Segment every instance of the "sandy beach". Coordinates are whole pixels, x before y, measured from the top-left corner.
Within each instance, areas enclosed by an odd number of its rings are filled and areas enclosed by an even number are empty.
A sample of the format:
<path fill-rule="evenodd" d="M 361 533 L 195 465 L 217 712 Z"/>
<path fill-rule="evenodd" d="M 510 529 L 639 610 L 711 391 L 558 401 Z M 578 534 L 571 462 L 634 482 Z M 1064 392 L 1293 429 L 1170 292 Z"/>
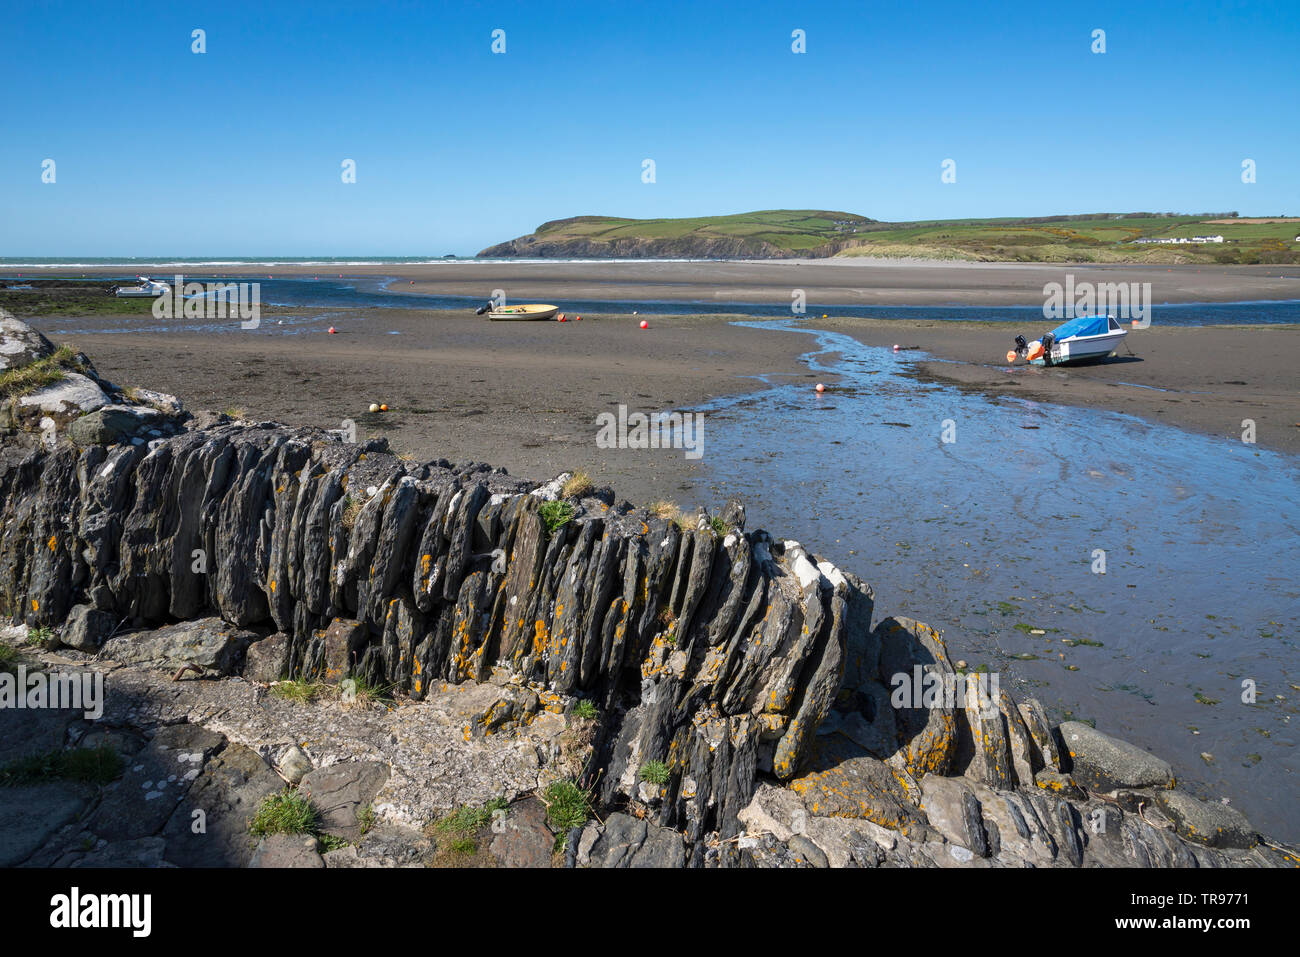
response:
<path fill-rule="evenodd" d="M 499 323 L 452 313 L 382 309 L 296 326 L 297 335 L 276 335 L 271 317 L 264 332 L 216 335 L 200 332 L 76 334 L 65 337 L 92 356 L 102 373 L 121 383 L 146 384 L 180 396 L 189 408 L 240 409 L 250 418 L 338 428 L 343 419 L 353 418 L 362 437 L 386 435 L 395 451 L 415 457 L 487 462 L 524 477 L 544 479 L 580 467 L 630 501 L 642 503 L 682 497 L 699 467 L 677 450 L 598 450 L 596 416 L 625 404 L 633 412 L 686 409 L 708 400 L 762 386 L 756 375 L 778 382 L 812 376 L 798 360 L 804 339 L 787 333 L 735 329 L 723 318 L 654 317 L 651 330 L 640 331 L 631 317 L 587 316 L 581 322 Z M 85 320 L 43 320 L 39 327 L 58 342 Z M 390 412 L 371 415 L 366 411 L 371 402 L 389 404 Z M 331 321 L 339 334 L 326 334 Z"/>
<path fill-rule="evenodd" d="M 394 278 L 389 290 L 397 292 L 488 298 L 499 288 L 513 301 L 562 301 L 566 299 L 619 299 L 644 301 L 790 303 L 793 289 L 803 289 L 808 303 L 823 305 L 1042 305 L 1044 285 L 1073 274 L 1076 283 L 1150 283 L 1153 303 L 1212 302 L 1300 299 L 1300 266 L 1142 266 L 944 262 L 855 258 L 840 259 L 684 262 L 664 261 L 447 261 L 424 264 L 304 265 L 180 267 L 173 263 L 131 263 L 129 267 L 62 267 L 43 270 L 28 268 L 24 274 L 127 275 L 142 273 L 164 277 L 180 272 L 195 275 L 349 278 Z"/>
<path fill-rule="evenodd" d="M 690 408 L 715 397 L 813 377 L 798 356 L 811 345 L 805 337 L 734 326 L 726 316 L 653 316 L 646 332 L 631 315 L 587 315 L 580 323 L 495 323 L 456 312 L 369 308 L 293 324 L 293 335 L 278 334 L 273 309 L 262 331 L 216 335 L 178 325 L 167 332 L 69 332 L 92 327 L 120 329 L 135 320 L 41 319 L 42 330 L 91 354 L 107 376 L 128 383 L 148 383 L 181 396 L 190 408 L 241 408 L 251 417 L 334 427 L 352 417 L 366 434 L 388 434 L 395 448 L 412 456 L 487 461 L 521 475 L 546 478 L 566 469 L 585 468 L 629 498 L 652 501 L 681 493 L 698 466 L 674 451 L 601 451 L 594 446 L 596 416 L 625 403 L 632 412 Z M 1070 368 L 1008 367 L 1002 358 L 1017 331 L 1033 337 L 1043 330 L 1009 323 L 865 319 L 834 316 L 804 320 L 804 326 L 846 332 L 865 344 L 927 354 L 911 368 L 914 375 L 980 392 L 1112 410 L 1241 442 L 1244 418 L 1254 420 L 1258 447 L 1300 453 L 1300 394 L 1295 387 L 1300 330 L 1293 326 L 1165 327 L 1131 330 L 1120 356 L 1102 364 Z M 365 412 L 371 401 L 389 403 L 391 412 L 372 417 Z"/>

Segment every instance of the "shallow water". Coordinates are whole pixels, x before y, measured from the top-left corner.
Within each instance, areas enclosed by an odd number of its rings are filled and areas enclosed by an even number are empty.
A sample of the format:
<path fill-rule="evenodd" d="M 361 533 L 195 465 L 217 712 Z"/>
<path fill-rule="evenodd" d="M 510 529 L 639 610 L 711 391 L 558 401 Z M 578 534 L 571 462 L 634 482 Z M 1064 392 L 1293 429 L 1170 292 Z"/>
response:
<path fill-rule="evenodd" d="M 398 293 L 387 288 L 404 281 L 390 278 L 364 279 L 315 279 L 310 277 L 263 279 L 253 276 L 231 277 L 186 274 L 186 280 L 202 282 L 222 280 L 259 283 L 262 304 L 321 309 L 390 308 L 464 311 L 469 315 L 487 300 L 483 298 Z M 1300 323 L 1300 300 L 1255 302 L 1152 304 L 1151 323 L 1172 326 Z M 808 303 L 807 318 L 823 314 L 880 319 L 897 318 L 919 320 L 1016 320 L 1033 329 L 1045 323 L 1055 326 L 1059 321 L 1044 319 L 1041 306 L 836 306 Z M 634 311 L 650 315 L 700 314 L 790 318 L 790 305 L 706 301 L 564 300 L 563 307 L 568 313 L 625 314 Z M 241 331 L 237 323 L 223 322 L 204 331 Z M 295 323 L 308 323 L 317 317 L 299 317 Z M 110 323 L 113 327 L 93 331 L 115 331 L 121 324 Z"/>
<path fill-rule="evenodd" d="M 983 665 L 1040 697 L 1056 717 L 1075 715 L 1165 757 L 1193 790 L 1211 801 L 1227 797 L 1268 834 L 1300 838 L 1295 733 L 1291 725 L 1300 697 L 1296 636 L 1300 610 L 1300 490 L 1297 459 L 1112 413 L 965 394 L 945 385 L 919 383 L 901 374 L 917 357 L 863 345 L 838 333 L 813 332 L 810 368 L 838 375 L 840 384 L 818 396 L 811 385 L 785 386 L 705 406 L 704 505 L 736 494 L 748 503 L 748 528 L 766 527 L 796 538 L 873 584 L 878 616 L 907 615 L 943 629 L 953 657 Z M 1257 684 L 1256 704 L 1241 703 L 1246 678 Z M 1097 548 L 1105 551 L 1105 573 L 1094 572 Z M 945 419 L 955 428 L 955 442 L 942 442 Z"/>

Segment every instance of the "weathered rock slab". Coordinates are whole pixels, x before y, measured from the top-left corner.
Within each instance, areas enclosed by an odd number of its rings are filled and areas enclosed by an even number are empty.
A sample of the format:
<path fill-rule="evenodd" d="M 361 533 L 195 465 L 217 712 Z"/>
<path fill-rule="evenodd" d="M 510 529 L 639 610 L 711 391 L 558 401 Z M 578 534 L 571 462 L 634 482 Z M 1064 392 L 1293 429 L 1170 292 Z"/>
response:
<path fill-rule="evenodd" d="M 1147 787 L 1170 788 L 1175 783 L 1172 769 L 1168 763 L 1134 745 L 1108 735 L 1080 722 L 1065 722 L 1060 727 L 1060 733 L 1072 763 L 1072 775 L 1077 782 L 1098 791 L 1109 791 L 1121 788 L 1140 788 Z"/>
<path fill-rule="evenodd" d="M 100 657 L 118 662 L 176 671 L 189 665 L 198 670 L 201 677 L 219 677 L 237 673 L 242 662 L 245 649 L 257 636 L 253 633 L 233 626 L 218 618 L 206 618 L 163 627 L 149 632 L 120 635 L 109 640 L 100 651 Z"/>

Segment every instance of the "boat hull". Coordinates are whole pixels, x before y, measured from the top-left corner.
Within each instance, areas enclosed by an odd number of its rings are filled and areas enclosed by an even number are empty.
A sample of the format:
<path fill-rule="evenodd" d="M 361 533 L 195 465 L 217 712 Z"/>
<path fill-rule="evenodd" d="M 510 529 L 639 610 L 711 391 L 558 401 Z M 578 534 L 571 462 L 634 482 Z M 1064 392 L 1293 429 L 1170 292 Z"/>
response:
<path fill-rule="evenodd" d="M 1113 355 L 1126 334 L 1125 330 L 1111 331 L 1103 335 L 1074 337 L 1053 343 L 1049 354 L 1045 357 L 1032 360 L 1032 364 L 1069 365 L 1100 361 Z"/>
<path fill-rule="evenodd" d="M 532 321 L 553 319 L 559 310 L 557 305 L 530 304 L 491 310 L 488 314 L 489 319 L 495 321 Z"/>

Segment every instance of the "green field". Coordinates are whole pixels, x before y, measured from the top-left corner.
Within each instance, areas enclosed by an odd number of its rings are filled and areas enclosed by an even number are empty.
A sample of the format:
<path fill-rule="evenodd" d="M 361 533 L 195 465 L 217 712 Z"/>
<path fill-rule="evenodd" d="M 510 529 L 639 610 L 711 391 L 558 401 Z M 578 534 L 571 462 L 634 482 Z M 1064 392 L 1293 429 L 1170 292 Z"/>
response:
<path fill-rule="evenodd" d="M 534 235 L 540 240 L 564 240 L 581 237 L 606 243 L 621 239 L 681 239 L 691 237 L 721 237 L 742 238 L 767 242 L 786 250 L 811 250 L 839 240 L 847 240 L 874 224 L 873 220 L 847 213 L 804 210 L 774 210 L 715 217 L 642 220 L 587 216 L 549 222 L 540 226 Z"/>
<path fill-rule="evenodd" d="M 585 216 L 545 223 L 530 236 L 517 241 L 515 252 L 502 251 L 510 243 L 484 251 L 481 255 L 709 255 L 723 240 L 735 247 L 731 255 L 778 256 L 870 256 L 1025 262 L 1241 263 L 1300 263 L 1300 219 L 1261 223 L 1238 221 L 1235 213 L 1211 213 L 1194 215 L 1135 213 L 888 223 L 844 212 L 808 210 L 770 210 L 726 216 L 646 220 Z M 1147 244 L 1137 240 L 1189 237 L 1198 235 L 1223 235 L 1223 244 Z"/>

